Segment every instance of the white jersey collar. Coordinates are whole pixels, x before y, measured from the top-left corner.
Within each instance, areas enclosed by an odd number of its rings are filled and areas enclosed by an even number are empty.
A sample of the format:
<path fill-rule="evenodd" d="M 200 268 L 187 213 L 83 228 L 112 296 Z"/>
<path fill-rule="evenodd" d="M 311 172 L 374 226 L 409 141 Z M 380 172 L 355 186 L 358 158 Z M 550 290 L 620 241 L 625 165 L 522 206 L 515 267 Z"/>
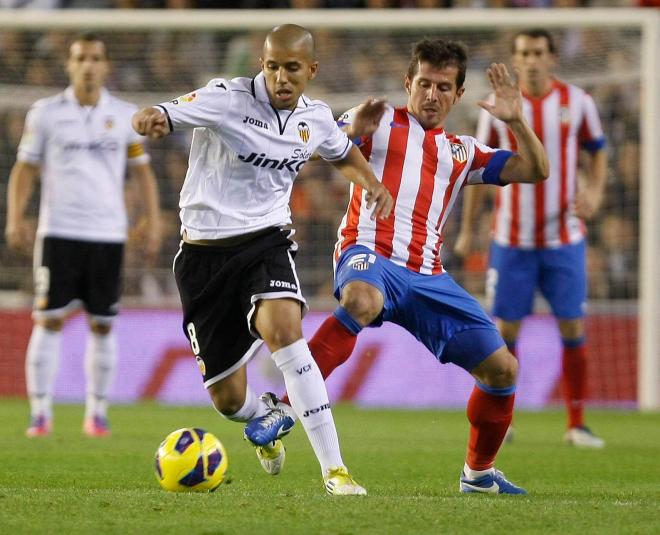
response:
<path fill-rule="evenodd" d="M 257 100 L 266 103 L 270 103 L 270 99 L 267 91 L 264 73 L 262 71 L 253 78 L 251 83 L 252 89 L 253 94 Z M 301 95 L 298 100 L 296 108 L 304 108 L 308 107 L 308 99 L 303 95 Z"/>
<path fill-rule="evenodd" d="M 75 95 L 73 86 L 70 86 L 65 89 L 64 94 L 66 100 L 70 102 L 75 104 L 80 105 Z M 95 107 L 100 107 L 105 105 L 108 101 L 109 97 L 109 93 L 106 88 L 102 87 L 100 91 L 100 96 L 98 101 Z"/>

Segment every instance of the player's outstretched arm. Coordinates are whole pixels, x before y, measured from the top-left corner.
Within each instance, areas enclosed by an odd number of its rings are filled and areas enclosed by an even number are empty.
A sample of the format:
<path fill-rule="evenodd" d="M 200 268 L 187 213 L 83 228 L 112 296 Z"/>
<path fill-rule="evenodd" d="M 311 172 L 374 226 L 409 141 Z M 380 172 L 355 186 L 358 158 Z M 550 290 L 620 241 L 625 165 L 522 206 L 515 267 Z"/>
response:
<path fill-rule="evenodd" d="M 138 133 L 153 139 L 163 138 L 170 133 L 170 128 L 165 113 L 158 109 L 153 107 L 147 107 L 135 113 L 132 118 L 132 128 Z"/>
<path fill-rule="evenodd" d="M 371 137 L 376 130 L 385 111 L 386 99 L 382 98 L 370 98 L 356 107 L 350 124 L 342 125 L 342 130 L 352 139 L 363 137 Z"/>
<path fill-rule="evenodd" d="M 18 160 L 13 167 L 11 172 L 7 189 L 7 214 L 5 235 L 9 248 L 18 251 L 29 253 L 32 248 L 34 237 L 32 230 L 25 220 L 25 210 L 34 189 L 35 182 L 40 172 L 39 166 Z"/>
<path fill-rule="evenodd" d="M 495 99 L 492 104 L 486 101 L 479 101 L 478 105 L 485 109 L 495 117 L 505 122 L 515 137 L 517 144 L 517 154 L 508 159 L 500 174 L 500 178 L 506 182 L 525 182 L 534 183 L 544 181 L 549 175 L 549 163 L 543 145 L 525 119 L 522 110 L 522 98 L 517 80 L 512 80 L 505 65 L 498 63 L 492 65 L 486 70 L 490 84 L 494 91 Z"/>
<path fill-rule="evenodd" d="M 364 188 L 366 192 L 367 208 L 370 209 L 374 206 L 371 217 L 373 221 L 377 218 L 385 219 L 389 216 L 393 206 L 393 200 L 391 195 L 382 183 L 379 182 L 359 149 L 353 144 L 347 156 L 342 160 L 331 163 L 350 181 Z"/>

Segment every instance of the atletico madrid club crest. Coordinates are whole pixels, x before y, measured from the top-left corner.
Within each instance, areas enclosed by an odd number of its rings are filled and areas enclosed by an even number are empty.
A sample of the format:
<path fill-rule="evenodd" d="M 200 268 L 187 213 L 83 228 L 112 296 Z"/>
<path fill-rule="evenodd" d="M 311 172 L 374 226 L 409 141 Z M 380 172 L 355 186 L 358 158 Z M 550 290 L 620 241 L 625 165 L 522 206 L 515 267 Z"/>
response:
<path fill-rule="evenodd" d="M 308 142 L 310 138 L 310 129 L 307 123 L 303 121 L 302 121 L 298 123 L 297 128 L 298 134 L 300 138 L 304 143 L 308 143 Z"/>
<path fill-rule="evenodd" d="M 459 143 L 450 143 L 450 147 L 452 154 L 453 159 L 461 163 L 466 162 L 468 158 L 468 154 L 467 150 L 465 146 Z"/>

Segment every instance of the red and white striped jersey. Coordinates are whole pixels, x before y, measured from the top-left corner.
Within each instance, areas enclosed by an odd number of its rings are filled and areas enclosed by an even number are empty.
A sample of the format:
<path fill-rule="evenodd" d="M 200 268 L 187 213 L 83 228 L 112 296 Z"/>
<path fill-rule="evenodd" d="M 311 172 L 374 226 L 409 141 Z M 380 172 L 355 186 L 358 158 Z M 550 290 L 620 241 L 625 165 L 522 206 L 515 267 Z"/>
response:
<path fill-rule="evenodd" d="M 578 146 L 594 152 L 602 148 L 605 142 L 602 127 L 593 99 L 580 88 L 555 80 L 551 91 L 543 97 L 535 98 L 523 93 L 523 110 L 526 118 L 545 147 L 550 164 L 550 175 L 547 180 L 538 184 L 512 184 L 499 190 L 497 194 L 493 230 L 493 240 L 500 245 L 529 249 L 556 247 L 581 241 L 586 233 L 582 221 L 574 214 L 574 200 L 577 182 Z M 481 111 L 476 138 L 487 145 L 516 150 L 515 139 L 504 123 L 494 118 L 486 110 Z"/>
<path fill-rule="evenodd" d="M 406 109 L 388 106 L 373 136 L 361 140 L 361 150 L 377 177 L 387 188 L 394 198 L 394 209 L 386 220 L 371 220 L 371 211 L 366 208 L 365 192 L 362 187 L 351 184 L 349 205 L 338 231 L 338 241 L 335 248 L 335 259 L 350 246 L 361 245 L 368 247 L 397 264 L 423 274 L 436 274 L 444 272 L 440 257 L 443 227 L 462 187 L 467 184 L 498 183 L 501 169 L 511 153 L 507 151 L 493 149 L 482 144 L 470 136 L 455 136 L 446 134 L 442 128 L 425 130 Z M 353 109 L 340 117 L 340 123 L 350 124 L 355 113 Z"/>

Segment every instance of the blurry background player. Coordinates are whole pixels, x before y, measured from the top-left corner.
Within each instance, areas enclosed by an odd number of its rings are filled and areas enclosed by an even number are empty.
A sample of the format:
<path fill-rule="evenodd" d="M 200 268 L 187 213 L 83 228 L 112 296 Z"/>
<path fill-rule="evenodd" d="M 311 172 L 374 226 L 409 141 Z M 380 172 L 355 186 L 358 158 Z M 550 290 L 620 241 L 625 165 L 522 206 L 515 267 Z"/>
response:
<path fill-rule="evenodd" d="M 263 468 L 270 474 L 279 474 L 286 454 L 280 438 L 292 428 L 291 408 L 267 392 L 258 399 L 247 383 L 246 365 L 264 341 L 283 375 L 290 397 L 320 464 L 328 494 L 367 494 L 349 475 L 342 461 L 337 435 L 325 385 L 302 334 L 302 312 L 305 305 L 293 260 L 297 247 L 285 225 L 291 223 L 289 201 L 294 180 L 300 169 L 316 150 L 347 178 L 366 189 L 371 217 L 389 215 L 393 199 L 375 176 L 360 152 L 335 123 L 328 105 L 303 95 L 308 82 L 315 77 L 317 70 L 313 38 L 307 30 L 295 25 L 281 25 L 270 31 L 262 47 L 261 72 L 255 78 L 214 79 L 205 87 L 154 108 L 146 108 L 135 115 L 133 123 L 137 132 L 159 138 L 178 128 L 194 128 L 188 172 L 180 195 L 182 246 L 173 263 L 184 314 L 183 326 L 203 375 L 204 384 L 217 411 L 232 421 L 247 422 L 244 436 L 253 443 Z"/>
<path fill-rule="evenodd" d="M 116 344 L 111 322 L 118 311 L 123 245 L 127 236 L 127 219 L 124 201 L 124 186 L 127 164 L 133 178 L 139 180 L 146 209 L 148 230 L 145 253 L 152 260 L 160 247 L 160 221 L 157 185 L 140 137 L 131 129 L 131 118 L 137 107 L 110 95 L 103 86 L 109 67 L 105 44 L 94 35 L 85 33 L 71 44 L 66 68 L 71 84 L 64 92 L 36 102 L 28 113 L 16 163 L 11 172 L 8 188 L 7 242 L 12 249 L 28 251 L 33 241 L 24 214 L 37 178 L 41 176 L 41 194 L 37 237 L 34 249 L 35 321 L 28 348 L 26 362 L 26 379 L 31 408 L 31 422 L 27 432 L 28 436 L 48 435 L 52 425 L 52 392 L 60 352 L 61 330 L 67 314 L 81 302 L 88 314 L 90 328 L 85 355 L 87 386 L 84 432 L 91 436 L 109 435 L 107 416 L 107 397 L 116 366 Z"/>
<path fill-rule="evenodd" d="M 558 320 L 563 344 L 562 371 L 563 391 L 568 412 L 568 428 L 565 441 L 576 446 L 600 448 L 605 444 L 584 425 L 584 400 L 586 395 L 587 369 L 583 320 L 587 294 L 585 259 L 585 227 L 582 220 L 594 216 L 602 201 L 607 162 L 603 132 L 594 101 L 582 89 L 558 80 L 552 74 L 556 63 L 555 48 L 551 35 L 541 28 L 518 33 L 512 42 L 513 66 L 519 73 L 524 99 L 524 113 L 545 147 L 550 163 L 550 177 L 546 182 L 534 185 L 513 185 L 498 191 L 486 292 L 494 298 L 493 312 L 502 336 L 513 353 L 522 319 L 532 312 L 535 289 L 539 288 Z M 515 150 L 516 142 L 507 126 L 487 113 L 481 113 L 477 136 L 483 143 Z M 456 245 L 457 252 L 464 256 L 469 252 L 473 221 L 481 206 L 481 188 L 473 188 L 466 196 L 461 230 Z M 583 180 L 578 180 L 579 148 L 583 148 L 588 157 Z"/>
<path fill-rule="evenodd" d="M 548 174 L 548 163 L 542 146 L 523 117 L 521 93 L 502 64 L 492 64 L 487 73 L 496 96 L 494 103 L 479 102 L 483 108 L 507 124 L 517 140 L 518 153 L 493 149 L 470 137 L 449 135 L 442 129 L 446 118 L 463 94 L 468 55 L 462 43 L 440 40 L 416 42 L 405 79 L 408 100 L 406 108 L 394 108 L 376 99 L 344 114 L 340 119 L 348 135 L 357 142 L 375 173 L 396 199 L 394 212 L 387 220 L 370 220 L 362 188 L 352 185 L 348 209 L 339 229 L 335 257 L 335 295 L 341 303 L 310 340 L 310 348 L 325 378 L 352 354 L 359 332 L 366 326 L 379 326 L 386 320 L 404 327 L 427 347 L 441 363 L 453 362 L 477 379 L 466 409 L 471 426 L 467 455 L 460 481 L 460 492 L 524 494 L 524 490 L 508 481 L 493 463 L 512 417 L 518 364 L 492 322 L 477 302 L 444 271 L 440 257 L 443 227 L 463 186 L 484 183 L 500 185 L 521 181 L 543 181 Z M 399 373 L 415 364 L 402 354 Z"/>

